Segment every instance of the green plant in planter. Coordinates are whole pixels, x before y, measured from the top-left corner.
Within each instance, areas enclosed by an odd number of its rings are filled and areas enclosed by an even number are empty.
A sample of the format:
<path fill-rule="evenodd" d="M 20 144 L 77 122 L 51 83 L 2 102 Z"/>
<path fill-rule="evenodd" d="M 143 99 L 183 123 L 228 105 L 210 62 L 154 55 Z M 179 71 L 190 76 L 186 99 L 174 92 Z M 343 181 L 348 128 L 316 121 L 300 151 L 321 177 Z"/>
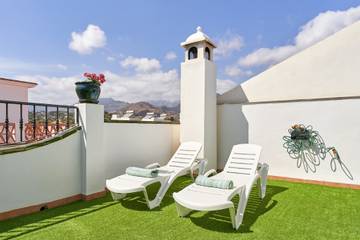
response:
<path fill-rule="evenodd" d="M 93 103 L 97 104 L 98 103 L 98 99 L 100 95 L 101 90 L 100 86 L 105 82 L 106 82 L 104 74 L 100 74 L 98 75 L 94 73 L 84 73 L 84 77 L 87 79 L 85 81 L 77 82 L 75 83 L 76 87 L 75 89 L 80 103 Z"/>

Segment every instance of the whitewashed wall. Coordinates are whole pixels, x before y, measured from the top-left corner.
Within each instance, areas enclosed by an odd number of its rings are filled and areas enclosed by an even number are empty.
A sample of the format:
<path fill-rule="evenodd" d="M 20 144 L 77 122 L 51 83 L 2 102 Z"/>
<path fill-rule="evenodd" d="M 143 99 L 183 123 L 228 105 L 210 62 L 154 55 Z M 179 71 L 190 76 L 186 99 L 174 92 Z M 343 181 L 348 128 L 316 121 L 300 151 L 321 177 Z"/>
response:
<path fill-rule="evenodd" d="M 82 150 L 84 142 L 82 139 L 82 130 L 64 139 L 45 146 L 22 152 L 0 155 L 0 213 L 12 210 L 48 202 L 76 195 L 82 193 L 82 187 L 84 179 L 84 174 L 83 170 L 85 162 Z M 175 124 L 152 124 L 130 123 L 104 123 L 104 133 L 103 162 L 105 165 L 105 178 L 111 178 L 123 173 L 128 166 L 144 166 L 154 162 L 158 162 L 165 165 L 179 145 L 179 125 Z M 105 188 L 105 181 L 102 181 L 103 189 Z"/>
<path fill-rule="evenodd" d="M 179 145 L 179 125 L 175 124 L 152 124 L 130 123 L 105 123 L 104 130 L 104 146 L 106 169 L 106 177 L 111 178 L 124 173 L 126 168 L 130 166 L 138 166 L 142 167 L 155 162 L 162 164 L 166 164 Z"/>
<path fill-rule="evenodd" d="M 45 146 L 22 152 L 0 155 L 0 213 L 11 210 L 52 201 L 79 194 L 81 190 L 81 130 L 64 139 Z"/>
<path fill-rule="evenodd" d="M 263 148 L 261 159 L 270 164 L 270 175 L 314 180 L 354 184 L 360 184 L 360 151 L 359 147 L 360 141 L 360 99 L 349 99 L 345 100 L 337 100 L 302 102 L 274 103 L 242 105 L 240 104 L 227 104 L 218 106 L 218 167 L 222 168 L 230 152 L 232 145 L 240 143 L 252 143 L 261 145 Z M 301 123 L 307 125 L 311 125 L 318 131 L 328 146 L 335 146 L 339 153 L 343 161 L 352 173 L 354 180 L 349 180 L 342 171 L 332 172 L 330 166 L 329 158 L 323 161 L 317 169 L 316 173 L 306 173 L 303 168 L 297 168 L 296 164 L 296 160 L 290 158 L 283 146 L 282 136 L 288 135 L 288 128 L 295 123 Z"/>

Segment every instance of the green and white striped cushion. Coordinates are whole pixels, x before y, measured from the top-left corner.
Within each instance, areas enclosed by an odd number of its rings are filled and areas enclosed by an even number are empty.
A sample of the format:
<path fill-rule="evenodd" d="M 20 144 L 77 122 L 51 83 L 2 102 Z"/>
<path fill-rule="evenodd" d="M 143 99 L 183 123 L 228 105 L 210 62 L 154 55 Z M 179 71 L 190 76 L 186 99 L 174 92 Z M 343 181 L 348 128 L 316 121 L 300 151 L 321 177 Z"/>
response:
<path fill-rule="evenodd" d="M 217 188 L 226 189 L 231 189 L 235 186 L 234 185 L 232 180 L 215 179 L 211 178 L 201 175 L 200 175 L 196 178 L 195 183 L 196 184 L 202 186 Z"/>

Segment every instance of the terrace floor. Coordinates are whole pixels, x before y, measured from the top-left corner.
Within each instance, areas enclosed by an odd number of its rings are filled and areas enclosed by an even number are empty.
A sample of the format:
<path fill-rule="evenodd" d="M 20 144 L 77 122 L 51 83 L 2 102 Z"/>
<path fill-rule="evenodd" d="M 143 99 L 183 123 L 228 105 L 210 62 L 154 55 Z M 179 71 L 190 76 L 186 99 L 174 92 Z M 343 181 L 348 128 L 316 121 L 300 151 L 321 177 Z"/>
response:
<path fill-rule="evenodd" d="M 177 217 L 175 205 L 171 196 L 173 191 L 178 191 L 192 182 L 189 178 L 184 177 L 179 179 L 168 192 L 160 208 L 149 211 L 141 194 L 134 194 L 119 202 L 113 202 L 110 196 L 88 202 L 79 201 L 65 206 L 47 210 L 37 213 L 0 222 L 0 239 L 71 239 L 179 239 L 278 239 L 360 239 L 360 190 L 333 188 L 315 185 L 277 181 L 268 181 L 267 197 L 261 202 L 257 196 L 257 189 L 254 189 L 247 207 L 243 224 L 238 231 L 232 230 L 228 211 L 208 212 L 194 212 L 189 217 L 183 218 Z"/>

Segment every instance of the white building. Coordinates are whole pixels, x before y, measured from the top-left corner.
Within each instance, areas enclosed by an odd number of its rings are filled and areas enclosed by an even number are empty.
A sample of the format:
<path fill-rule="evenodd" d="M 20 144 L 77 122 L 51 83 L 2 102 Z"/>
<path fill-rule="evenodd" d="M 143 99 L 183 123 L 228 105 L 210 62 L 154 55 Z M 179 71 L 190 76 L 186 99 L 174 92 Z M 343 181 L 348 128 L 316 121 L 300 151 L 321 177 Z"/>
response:
<path fill-rule="evenodd" d="M 22 81 L 9 79 L 0 77 L 0 99 L 3 100 L 15 101 L 24 102 L 28 102 L 28 93 L 29 89 L 34 87 L 38 84 L 32 82 Z M 20 112 L 19 105 L 15 105 L 9 104 L 8 107 L 8 113 L 9 127 L 10 137 L 9 142 L 15 142 L 15 140 L 19 138 L 19 131 L 18 126 L 20 119 Z M 4 103 L 0 103 L 0 117 L 1 115 L 0 124 L 0 143 L 3 143 L 5 138 L 5 127 L 6 107 Z M 28 120 L 28 106 L 24 105 L 23 108 L 23 120 L 25 124 Z"/>
<path fill-rule="evenodd" d="M 143 121 L 148 121 L 146 122 L 151 121 L 149 122 L 155 121 L 155 113 L 153 112 L 150 112 L 146 113 L 146 115 L 140 120 Z"/>
<path fill-rule="evenodd" d="M 38 84 L 37 83 L 25 81 L 15 80 L 11 79 L 3 78 L 0 77 L 0 95 L 2 100 L 20 101 L 27 102 L 28 100 L 28 90 L 34 87 Z"/>

